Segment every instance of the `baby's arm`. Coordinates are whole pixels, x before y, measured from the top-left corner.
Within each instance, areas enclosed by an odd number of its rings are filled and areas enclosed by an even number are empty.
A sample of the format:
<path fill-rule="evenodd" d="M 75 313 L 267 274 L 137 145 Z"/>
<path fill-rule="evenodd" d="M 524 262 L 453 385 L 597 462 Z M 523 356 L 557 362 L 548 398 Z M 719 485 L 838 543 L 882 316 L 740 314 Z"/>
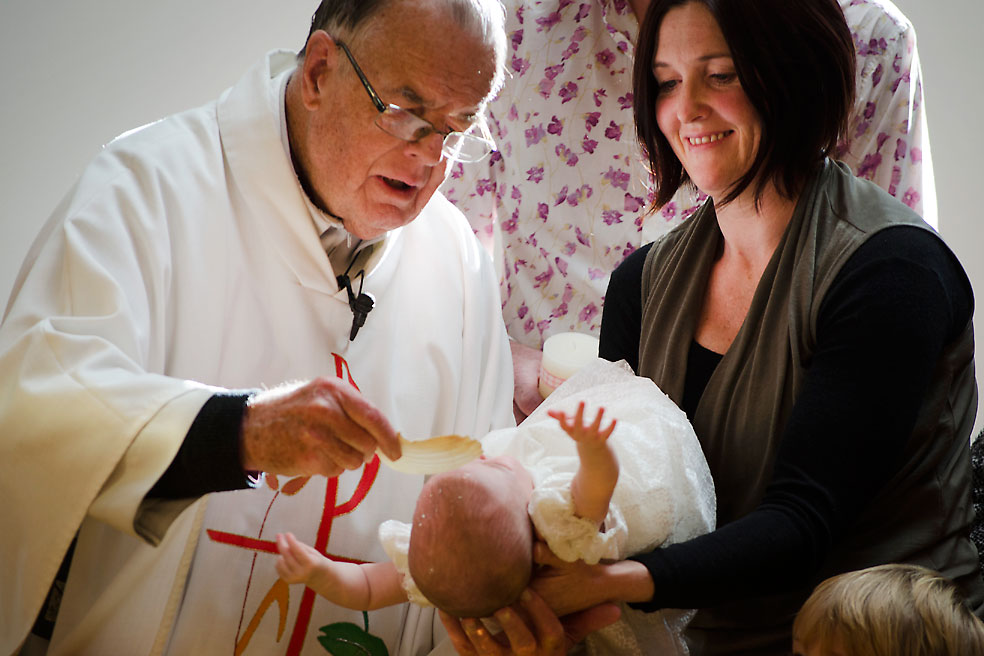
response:
<path fill-rule="evenodd" d="M 618 479 L 619 467 L 615 453 L 607 441 L 617 424 L 614 419 L 606 429 L 601 429 L 604 409 L 600 407 L 593 423 L 589 426 L 583 425 L 584 403 L 581 402 L 574 417 L 570 420 L 563 411 L 549 410 L 548 414 L 558 420 L 562 428 L 576 441 L 579 458 L 579 467 L 571 483 L 571 490 L 575 512 L 578 516 L 594 521 L 600 526 L 607 514 L 610 501 Z"/>
<path fill-rule="evenodd" d="M 278 557 L 276 567 L 279 575 L 286 583 L 303 583 L 336 605 L 355 610 L 372 610 L 405 602 L 408 598 L 400 583 L 400 574 L 392 562 L 359 564 L 332 561 L 310 546 L 299 541 L 290 533 L 277 535 Z"/>

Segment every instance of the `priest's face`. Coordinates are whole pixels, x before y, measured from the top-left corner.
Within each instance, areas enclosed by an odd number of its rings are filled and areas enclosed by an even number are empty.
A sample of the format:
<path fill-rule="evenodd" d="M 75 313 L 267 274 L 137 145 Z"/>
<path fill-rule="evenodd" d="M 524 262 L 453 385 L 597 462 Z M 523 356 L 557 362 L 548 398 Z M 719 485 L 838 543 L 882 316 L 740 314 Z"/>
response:
<path fill-rule="evenodd" d="M 293 127 L 287 102 L 292 154 L 309 195 L 322 209 L 342 219 L 348 232 L 366 240 L 408 223 L 419 214 L 443 180 L 448 163 L 442 152 L 443 133 L 466 130 L 477 121 L 492 90 L 496 61 L 494 48 L 479 36 L 460 27 L 438 2 L 413 3 L 395 0 L 379 11 L 367 26 L 343 41 L 348 51 L 338 44 L 339 38 L 317 31 L 308 40 L 305 59 L 294 76 L 302 75 L 305 120 L 300 130 Z M 367 89 L 366 82 L 384 105 L 395 105 L 426 121 L 438 131 L 408 142 L 379 127 L 380 112 Z M 362 70 L 366 83 L 361 80 L 355 66 Z"/>

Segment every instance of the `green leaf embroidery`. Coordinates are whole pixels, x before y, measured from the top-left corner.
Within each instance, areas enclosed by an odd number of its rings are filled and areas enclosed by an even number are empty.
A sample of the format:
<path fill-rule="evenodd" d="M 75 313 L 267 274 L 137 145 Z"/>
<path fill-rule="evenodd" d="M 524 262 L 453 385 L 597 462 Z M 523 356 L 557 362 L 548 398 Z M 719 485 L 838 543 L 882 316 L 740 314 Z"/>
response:
<path fill-rule="evenodd" d="M 378 637 L 368 633 L 368 619 L 364 612 L 364 619 L 366 623 L 365 630 L 352 623 L 337 623 L 320 627 L 321 635 L 317 638 L 327 652 L 335 656 L 388 656 L 388 651 L 384 642 Z"/>

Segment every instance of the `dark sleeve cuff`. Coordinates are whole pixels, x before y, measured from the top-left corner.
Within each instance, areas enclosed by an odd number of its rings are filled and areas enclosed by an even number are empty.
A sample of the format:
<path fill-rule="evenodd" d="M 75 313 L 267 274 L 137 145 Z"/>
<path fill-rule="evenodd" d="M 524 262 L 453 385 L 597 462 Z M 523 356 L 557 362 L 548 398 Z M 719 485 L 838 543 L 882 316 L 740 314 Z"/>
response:
<path fill-rule="evenodd" d="M 651 600 L 643 602 L 632 602 L 625 604 L 635 610 L 646 612 L 655 612 L 662 609 L 662 604 Z M 654 572 L 655 567 L 651 564 L 652 558 L 654 554 L 650 553 L 648 559 L 642 554 L 635 556 L 630 556 L 625 559 L 629 560 L 633 560 L 642 564 L 646 567 L 654 581 L 658 579 Z"/>
<path fill-rule="evenodd" d="M 599 357 L 614 362 L 625 359 L 635 372 L 638 368 L 638 358 L 641 328 L 642 302 L 642 274 L 647 255 L 652 246 L 651 242 L 632 252 L 612 273 L 604 300 L 599 338 Z"/>
<path fill-rule="evenodd" d="M 240 435 L 247 402 L 255 391 L 231 391 L 214 395 L 202 406 L 173 461 L 148 494 L 147 498 L 172 499 L 198 497 L 211 492 L 245 489 L 253 486 L 249 472 L 244 471 L 240 463 Z"/>

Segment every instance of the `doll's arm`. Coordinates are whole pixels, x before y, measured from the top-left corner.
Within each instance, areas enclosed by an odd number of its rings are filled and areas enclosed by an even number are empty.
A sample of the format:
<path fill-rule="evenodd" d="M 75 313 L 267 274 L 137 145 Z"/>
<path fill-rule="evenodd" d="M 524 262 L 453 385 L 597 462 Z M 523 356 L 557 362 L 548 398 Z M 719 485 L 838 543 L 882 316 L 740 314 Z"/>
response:
<path fill-rule="evenodd" d="M 584 402 L 581 402 L 574 417 L 570 419 L 563 411 L 549 410 L 548 414 L 558 420 L 564 431 L 576 441 L 579 458 L 579 467 L 571 483 L 571 491 L 575 512 L 578 516 L 595 522 L 600 525 L 607 515 L 610 501 L 618 478 L 619 466 L 615 453 L 607 441 L 617 423 L 614 419 L 606 429 L 601 428 L 604 408 L 599 408 L 593 423 L 588 426 L 584 425 Z"/>
<path fill-rule="evenodd" d="M 275 566 L 281 578 L 288 583 L 302 583 L 335 604 L 347 608 L 358 610 L 372 610 L 405 602 L 407 597 L 400 584 L 400 575 L 391 562 L 359 564 L 332 561 L 312 547 L 299 541 L 291 533 L 277 534 L 278 558 Z"/>

